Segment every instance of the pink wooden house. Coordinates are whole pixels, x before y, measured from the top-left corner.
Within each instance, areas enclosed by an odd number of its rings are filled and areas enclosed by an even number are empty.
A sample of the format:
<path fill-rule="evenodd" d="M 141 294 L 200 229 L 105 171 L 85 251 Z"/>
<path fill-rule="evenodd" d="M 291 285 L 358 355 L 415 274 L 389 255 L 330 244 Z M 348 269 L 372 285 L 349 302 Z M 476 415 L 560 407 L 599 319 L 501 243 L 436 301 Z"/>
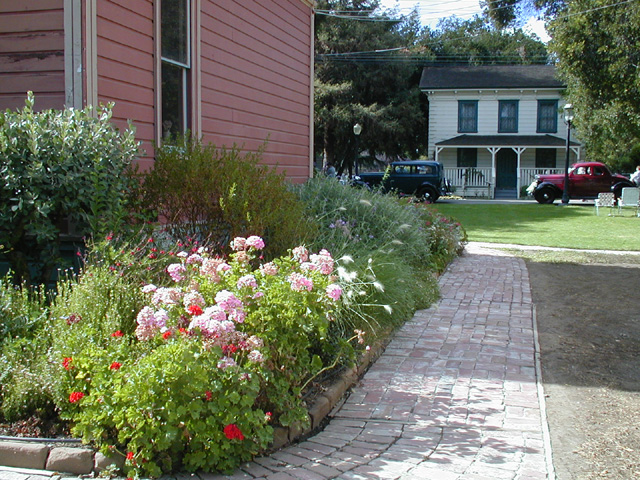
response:
<path fill-rule="evenodd" d="M 140 162 L 145 169 L 153 164 L 153 144 L 169 133 L 189 129 L 204 137 L 204 141 L 229 147 L 236 144 L 246 150 L 255 150 L 268 140 L 263 162 L 285 171 L 292 181 L 301 182 L 312 175 L 313 81 L 313 0 L 29 0 L 0 2 L 0 109 L 24 106 L 26 91 L 33 90 L 38 109 L 72 107 L 114 102 L 114 121 L 123 128 L 130 119 L 147 154 Z"/>

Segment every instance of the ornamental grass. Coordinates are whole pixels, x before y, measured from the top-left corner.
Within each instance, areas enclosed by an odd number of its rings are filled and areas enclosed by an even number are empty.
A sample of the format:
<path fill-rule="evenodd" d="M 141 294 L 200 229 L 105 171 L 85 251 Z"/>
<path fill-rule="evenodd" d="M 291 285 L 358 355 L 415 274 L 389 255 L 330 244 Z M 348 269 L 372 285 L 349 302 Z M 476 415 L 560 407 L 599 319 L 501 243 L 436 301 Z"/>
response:
<path fill-rule="evenodd" d="M 273 427 L 307 421 L 304 393 L 326 371 L 351 363 L 367 344 L 437 298 L 435 274 L 451 260 L 464 241 L 464 229 L 430 209 L 389 196 L 347 187 L 320 178 L 294 190 L 305 214 L 319 229 L 304 246 L 292 245 L 285 254 L 264 257 L 265 241 L 254 235 L 234 238 L 225 251 L 194 239 L 177 242 L 157 231 L 123 239 L 113 235 L 91 245 L 82 270 L 59 281 L 54 299 L 11 286 L 9 282 L 0 285 L 4 331 L 0 343 L 0 421 L 48 415 L 67 420 L 73 434 L 108 455 L 123 458 L 127 476 L 156 476 L 173 471 L 230 471 L 266 448 L 272 439 Z"/>

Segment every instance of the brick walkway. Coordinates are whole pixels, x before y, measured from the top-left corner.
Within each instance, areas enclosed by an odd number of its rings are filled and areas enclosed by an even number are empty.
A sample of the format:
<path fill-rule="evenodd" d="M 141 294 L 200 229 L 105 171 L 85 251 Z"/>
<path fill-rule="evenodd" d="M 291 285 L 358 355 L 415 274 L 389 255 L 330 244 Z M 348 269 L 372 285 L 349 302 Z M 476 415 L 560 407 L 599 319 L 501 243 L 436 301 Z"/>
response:
<path fill-rule="evenodd" d="M 370 369 L 325 429 L 308 440 L 246 465 L 233 476 L 203 475 L 206 480 L 263 478 L 271 480 L 307 479 L 495 480 L 504 479 L 534 480 L 552 478 L 553 474 L 548 467 L 539 400 L 534 351 L 533 308 L 527 270 L 521 259 L 476 247 L 468 247 L 466 253 L 452 264 L 440 280 L 442 300 L 430 309 L 420 311 L 398 332 L 383 354 Z"/>
<path fill-rule="evenodd" d="M 554 479 L 546 460 L 550 456 L 543 432 L 546 426 L 541 420 L 534 347 L 533 311 L 527 270 L 522 260 L 475 246 L 468 246 L 465 254 L 454 262 L 440 280 L 442 299 L 430 309 L 417 312 L 412 320 L 401 328 L 380 358 L 372 366 L 322 432 L 305 441 L 245 465 L 232 476 L 205 474 L 184 477 L 204 480 L 249 479 L 287 480 L 292 479 L 322 480 L 328 479 L 477 480 L 525 480 Z"/>

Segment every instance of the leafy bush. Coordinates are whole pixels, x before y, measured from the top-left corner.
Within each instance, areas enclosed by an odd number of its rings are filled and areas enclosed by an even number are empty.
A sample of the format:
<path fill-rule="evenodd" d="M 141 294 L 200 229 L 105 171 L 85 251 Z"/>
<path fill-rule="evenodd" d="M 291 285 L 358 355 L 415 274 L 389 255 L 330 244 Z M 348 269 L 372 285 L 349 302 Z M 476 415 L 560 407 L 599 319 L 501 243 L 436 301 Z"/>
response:
<path fill-rule="evenodd" d="M 364 329 L 373 334 L 385 332 L 409 318 L 417 309 L 426 307 L 437 298 L 438 291 L 433 272 L 441 271 L 458 252 L 466 238 L 463 228 L 421 204 L 414 204 L 389 194 L 346 186 L 333 179 L 320 177 L 311 180 L 298 188 L 298 192 L 307 207 L 307 215 L 316 219 L 320 227 L 311 245 L 315 248 L 319 245 L 325 246 L 338 256 L 353 252 L 350 272 L 342 276 L 346 307 L 339 320 L 343 325 L 339 330 L 347 332 L 354 328 Z M 442 223 L 454 228 L 441 228 Z"/>
<path fill-rule="evenodd" d="M 49 342 L 45 328 L 48 316 L 47 298 L 43 290 L 38 288 L 31 288 L 24 284 L 20 286 L 13 285 L 9 276 L 0 279 L 0 416 L 10 421 L 19 418 L 26 418 L 37 411 L 41 417 L 53 416 L 53 404 L 50 396 L 46 392 L 51 389 L 46 387 L 51 377 L 47 375 L 46 350 Z"/>
<path fill-rule="evenodd" d="M 312 227 L 302 214 L 303 206 L 289 188 L 283 174 L 278 174 L 274 169 L 258 164 L 262 153 L 242 153 L 238 147 L 229 148 L 218 148 L 214 145 L 203 145 L 198 139 L 183 136 L 174 141 L 165 143 L 157 149 L 154 169 L 145 175 L 143 183 L 144 192 L 143 203 L 147 209 L 155 210 L 161 220 L 166 221 L 166 229 L 174 240 L 191 238 L 225 248 L 231 239 L 237 236 L 260 235 L 268 244 L 267 256 L 273 257 L 286 253 L 287 249 L 302 242 L 312 231 Z"/>
<path fill-rule="evenodd" d="M 36 285 L 48 282 L 59 257 L 59 235 L 62 223 L 68 220 L 77 223 L 78 234 L 104 233 L 119 226 L 127 214 L 128 193 L 131 187 L 130 167 L 138 149 L 132 128 L 121 133 L 110 123 L 112 105 L 99 108 L 94 117 L 90 107 L 82 110 L 69 109 L 34 112 L 34 95 L 29 91 L 24 109 L 13 112 L 8 110 L 0 113 L 0 170 L 3 180 L 0 190 L 0 241 L 18 283 L 31 280 L 29 264 L 41 266 Z"/>
<path fill-rule="evenodd" d="M 71 284 L 62 285 L 52 308 L 53 346 L 50 360 L 61 379 L 54 396 L 64 418 L 74 421 L 73 433 L 101 447 L 106 453 L 114 449 L 127 455 L 129 473 L 137 471 L 153 476 L 177 468 L 227 471 L 266 447 L 272 435 L 270 420 L 286 425 L 308 418 L 300 395 L 307 382 L 328 364 L 312 351 L 326 340 L 328 329 L 338 310 L 341 288 L 332 282 L 335 262 L 326 250 L 312 255 L 303 247 L 295 248 L 291 254 L 253 268 L 252 263 L 264 244 L 260 237 L 234 238 L 231 259 L 210 256 L 203 248 L 194 253 L 180 252 L 166 270 L 172 286 L 139 285 L 105 265 L 90 267 Z M 345 338 L 338 353 L 349 355 L 353 349 Z"/>

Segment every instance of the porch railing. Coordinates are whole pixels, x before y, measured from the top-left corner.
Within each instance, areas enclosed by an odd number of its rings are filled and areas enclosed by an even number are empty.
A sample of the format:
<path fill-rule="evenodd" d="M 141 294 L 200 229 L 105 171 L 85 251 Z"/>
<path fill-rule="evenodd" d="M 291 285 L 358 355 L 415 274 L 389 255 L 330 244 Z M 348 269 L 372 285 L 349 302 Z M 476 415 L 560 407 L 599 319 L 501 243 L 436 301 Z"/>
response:
<path fill-rule="evenodd" d="M 520 185 L 524 186 L 528 186 L 535 180 L 535 175 L 552 174 L 560 174 L 564 173 L 564 168 L 520 168 Z"/>
<path fill-rule="evenodd" d="M 491 190 L 492 178 L 492 171 L 491 167 L 444 167 L 445 177 L 456 187 L 456 191 L 463 196 L 471 189 L 478 191 L 479 189 L 486 188 L 490 196 L 492 196 Z M 534 180 L 536 175 L 547 174 L 560 174 L 564 172 L 564 168 L 521 168 L 520 171 L 518 187 L 527 186 Z"/>

